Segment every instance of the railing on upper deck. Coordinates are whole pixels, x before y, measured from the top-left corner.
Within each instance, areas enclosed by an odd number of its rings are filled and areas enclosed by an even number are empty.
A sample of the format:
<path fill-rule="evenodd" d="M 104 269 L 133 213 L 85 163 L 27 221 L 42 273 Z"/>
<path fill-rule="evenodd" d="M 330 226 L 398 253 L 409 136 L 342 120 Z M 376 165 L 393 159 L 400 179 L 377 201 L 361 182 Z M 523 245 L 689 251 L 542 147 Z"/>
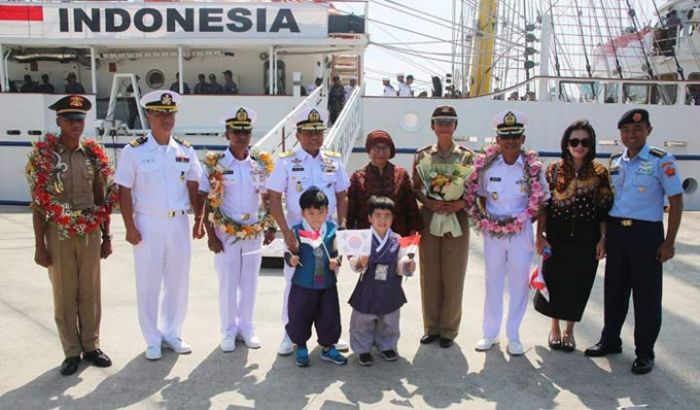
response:
<path fill-rule="evenodd" d="M 307 108 L 316 107 L 320 106 L 324 108 L 327 104 L 327 97 L 323 86 L 319 86 L 306 98 L 302 101 L 253 146 L 254 149 L 267 152 L 273 154 L 278 154 L 295 146 L 297 142 L 294 138 L 296 127 L 294 119 L 299 112 Z"/>
<path fill-rule="evenodd" d="M 324 141 L 323 148 L 339 152 L 342 155 L 343 163 L 347 164 L 350 156 L 358 138 L 360 137 L 362 126 L 362 111 L 360 93 L 360 87 L 355 87 L 344 106 L 342 111 L 330 131 L 326 136 Z"/>
<path fill-rule="evenodd" d="M 515 92 L 524 97 L 528 93 L 536 98 L 526 100 L 592 103 L 620 104 L 659 105 L 700 105 L 700 81 L 641 79 L 588 78 L 572 77 L 537 76 L 527 81 L 493 93 L 491 98 L 498 99 L 507 99 Z"/>

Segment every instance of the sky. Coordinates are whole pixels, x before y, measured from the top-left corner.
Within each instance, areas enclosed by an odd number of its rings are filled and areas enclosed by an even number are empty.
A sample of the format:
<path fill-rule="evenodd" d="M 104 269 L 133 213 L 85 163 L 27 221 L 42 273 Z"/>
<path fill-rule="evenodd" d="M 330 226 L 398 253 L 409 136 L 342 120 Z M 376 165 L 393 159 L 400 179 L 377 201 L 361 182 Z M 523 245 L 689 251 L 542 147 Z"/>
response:
<path fill-rule="evenodd" d="M 453 0 L 372 0 L 367 2 L 360 1 L 350 2 L 334 2 L 335 6 L 341 10 L 361 15 L 366 13 L 366 28 L 369 34 L 370 44 L 365 52 L 364 71 L 365 91 L 367 95 L 381 95 L 383 88 L 381 82 L 381 77 L 389 77 L 396 89 L 396 73 L 413 74 L 416 79 L 413 87 L 416 95 L 423 90 L 431 91 L 431 75 L 443 76 L 452 71 L 451 57 L 453 48 L 449 42 L 452 38 L 452 31 L 450 27 L 453 11 Z M 654 14 L 652 0 L 632 0 L 633 5 L 640 8 L 639 15 L 650 16 Z M 389 50 L 385 47 L 396 47 L 405 49 L 407 54 Z M 619 2 L 626 5 L 626 0 L 596 0 L 608 3 Z M 412 33 L 401 28 L 427 34 L 432 37 Z M 472 4 L 479 0 L 467 0 L 466 3 Z M 431 19 L 426 13 L 443 20 Z M 656 0 L 657 5 L 661 5 L 665 0 Z M 527 0 L 535 5 L 539 0 Z M 578 4 L 585 4 L 587 0 L 581 0 Z"/>

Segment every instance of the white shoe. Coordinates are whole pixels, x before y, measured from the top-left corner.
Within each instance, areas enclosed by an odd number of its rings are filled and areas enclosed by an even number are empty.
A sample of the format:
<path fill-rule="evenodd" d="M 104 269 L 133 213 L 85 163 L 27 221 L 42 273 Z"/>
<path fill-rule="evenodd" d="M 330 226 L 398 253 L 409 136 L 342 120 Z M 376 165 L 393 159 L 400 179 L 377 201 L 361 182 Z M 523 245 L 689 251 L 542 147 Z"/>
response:
<path fill-rule="evenodd" d="M 163 346 L 179 354 L 187 354 L 191 353 L 191 346 L 183 340 L 179 338 L 173 340 L 167 341 L 169 340 L 163 340 Z"/>
<path fill-rule="evenodd" d="M 253 349 L 257 349 L 261 347 L 262 346 L 262 342 L 261 341 L 258 337 L 253 334 L 247 335 L 243 334 L 245 335 L 241 335 L 241 338 L 244 343 L 248 348 Z"/>
<path fill-rule="evenodd" d="M 513 356 L 520 356 L 524 354 L 524 350 L 523 346 L 520 342 L 516 341 L 510 341 L 507 347 L 507 353 Z"/>
<path fill-rule="evenodd" d="M 294 351 L 294 345 L 293 343 L 286 334 L 285 335 L 282 341 L 279 346 L 278 351 L 277 353 L 284 356 L 292 354 Z"/>
<path fill-rule="evenodd" d="M 345 340 L 341 338 L 340 337 L 335 345 L 334 345 L 337 351 L 345 352 L 349 350 L 349 343 Z"/>
<path fill-rule="evenodd" d="M 493 346 L 493 345 L 498 343 L 498 339 L 497 338 L 493 338 L 493 339 L 487 337 L 483 337 L 476 342 L 475 349 L 477 351 L 486 351 L 490 350 Z"/>
<path fill-rule="evenodd" d="M 161 346 L 155 345 L 148 345 L 145 354 L 146 359 L 153 361 L 161 359 L 162 355 L 161 348 Z"/>
<path fill-rule="evenodd" d="M 222 352 L 227 353 L 232 352 L 235 350 L 236 346 L 236 341 L 235 337 L 229 336 L 225 336 L 220 343 L 220 347 L 222 351 Z"/>

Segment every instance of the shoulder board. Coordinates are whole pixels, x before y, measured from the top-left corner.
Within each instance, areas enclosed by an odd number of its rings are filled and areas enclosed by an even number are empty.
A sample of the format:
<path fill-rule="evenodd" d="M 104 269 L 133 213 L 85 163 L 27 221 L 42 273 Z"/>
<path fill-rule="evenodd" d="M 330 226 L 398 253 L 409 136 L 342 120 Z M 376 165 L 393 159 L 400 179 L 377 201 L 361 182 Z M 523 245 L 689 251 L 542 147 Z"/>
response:
<path fill-rule="evenodd" d="M 615 153 L 617 154 L 613 154 L 610 159 L 613 160 L 622 156 L 622 153 Z"/>
<path fill-rule="evenodd" d="M 649 152 L 650 152 L 650 154 L 656 157 L 661 158 L 667 155 L 668 154 L 664 151 L 657 148 L 651 148 Z"/>
<path fill-rule="evenodd" d="M 340 158 L 341 156 L 341 154 L 335 151 L 327 150 L 322 151 L 327 155 L 333 157 Z"/>
<path fill-rule="evenodd" d="M 417 150 L 416 153 L 426 151 L 432 148 L 432 145 L 428 145 L 426 146 L 425 146 Z"/>
<path fill-rule="evenodd" d="M 142 137 L 135 139 L 130 142 L 129 141 L 129 145 L 133 147 L 137 147 L 143 144 L 147 141 L 147 137 L 146 136 L 142 136 Z"/>
<path fill-rule="evenodd" d="M 181 138 L 177 137 L 173 137 L 174 140 L 178 143 L 186 147 L 191 147 L 191 144 L 187 141 Z"/>
<path fill-rule="evenodd" d="M 283 152 L 278 155 L 280 158 L 284 158 L 289 157 L 293 155 L 293 151 L 289 150 Z"/>

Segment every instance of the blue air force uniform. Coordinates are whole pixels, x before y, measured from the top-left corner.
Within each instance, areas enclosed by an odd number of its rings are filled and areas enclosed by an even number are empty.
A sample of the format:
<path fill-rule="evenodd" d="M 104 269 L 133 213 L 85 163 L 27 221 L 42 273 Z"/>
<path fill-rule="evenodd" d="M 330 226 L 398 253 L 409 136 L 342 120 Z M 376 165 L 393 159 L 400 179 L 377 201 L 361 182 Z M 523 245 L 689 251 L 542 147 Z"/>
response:
<path fill-rule="evenodd" d="M 663 213 L 664 199 L 682 193 L 682 188 L 675 160 L 672 155 L 650 145 L 646 144 L 634 158 L 630 158 L 627 149 L 622 153 L 612 157 L 610 169 L 611 183 L 614 193 L 614 204 L 609 214 L 604 304 L 605 323 L 601 338 L 602 344 L 618 351 L 621 346 L 620 332 L 628 311 L 630 292 L 633 296 L 635 321 L 635 341 L 637 357 L 654 358 L 653 348 L 661 327 L 662 264 L 657 258 L 657 251 L 664 240 Z M 648 113 L 642 110 L 632 110 L 622 117 L 620 124 L 648 121 Z"/>

